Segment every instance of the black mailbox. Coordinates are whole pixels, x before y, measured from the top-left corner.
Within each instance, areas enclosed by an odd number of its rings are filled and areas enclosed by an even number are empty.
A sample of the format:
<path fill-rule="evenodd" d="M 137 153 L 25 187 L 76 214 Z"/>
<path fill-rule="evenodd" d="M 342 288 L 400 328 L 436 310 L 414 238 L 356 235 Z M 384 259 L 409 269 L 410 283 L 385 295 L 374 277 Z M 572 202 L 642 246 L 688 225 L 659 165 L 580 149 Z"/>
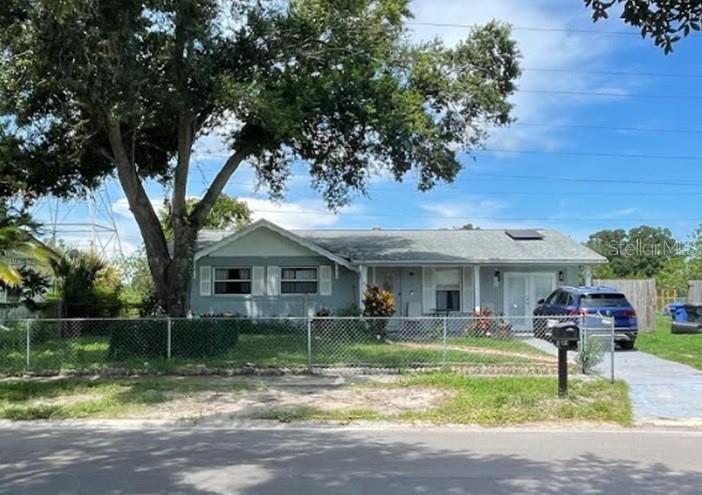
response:
<path fill-rule="evenodd" d="M 573 350 L 577 350 L 579 339 L 580 341 L 580 328 L 573 322 L 556 322 L 551 328 L 551 333 L 552 341 L 558 349 L 558 375 L 559 397 L 566 397 L 568 390 L 568 377 L 567 352 Z"/>
<path fill-rule="evenodd" d="M 554 325 L 551 329 L 551 334 L 553 342 L 559 349 L 570 350 L 577 350 L 579 339 L 580 341 L 580 331 L 577 325 L 571 322 L 561 322 Z"/>

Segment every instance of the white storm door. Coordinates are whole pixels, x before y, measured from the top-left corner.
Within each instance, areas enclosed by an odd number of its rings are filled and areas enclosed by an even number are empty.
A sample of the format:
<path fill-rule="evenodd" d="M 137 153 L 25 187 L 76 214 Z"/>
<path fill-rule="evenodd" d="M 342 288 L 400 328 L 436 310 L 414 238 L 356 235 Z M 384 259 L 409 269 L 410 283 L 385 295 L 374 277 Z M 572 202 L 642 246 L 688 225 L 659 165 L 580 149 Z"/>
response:
<path fill-rule="evenodd" d="M 527 274 L 521 273 L 504 273 L 504 312 L 506 320 L 511 324 L 513 329 L 518 330 L 527 329 L 531 322 L 526 322 L 524 317 L 527 313 L 529 289 L 529 280 Z"/>

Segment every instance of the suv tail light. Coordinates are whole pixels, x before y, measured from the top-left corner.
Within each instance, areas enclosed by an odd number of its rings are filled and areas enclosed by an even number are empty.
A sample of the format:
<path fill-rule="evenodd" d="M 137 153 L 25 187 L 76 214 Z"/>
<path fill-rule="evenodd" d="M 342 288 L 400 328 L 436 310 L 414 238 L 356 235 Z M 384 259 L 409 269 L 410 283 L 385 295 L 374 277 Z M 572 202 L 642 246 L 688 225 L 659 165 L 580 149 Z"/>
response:
<path fill-rule="evenodd" d="M 629 317 L 631 318 L 636 317 L 636 314 L 634 310 L 625 310 L 624 315 L 625 317 Z"/>
<path fill-rule="evenodd" d="M 571 310 L 569 313 L 569 315 L 574 316 L 586 316 L 587 312 L 585 310 L 581 309 L 577 309 L 575 310 Z"/>

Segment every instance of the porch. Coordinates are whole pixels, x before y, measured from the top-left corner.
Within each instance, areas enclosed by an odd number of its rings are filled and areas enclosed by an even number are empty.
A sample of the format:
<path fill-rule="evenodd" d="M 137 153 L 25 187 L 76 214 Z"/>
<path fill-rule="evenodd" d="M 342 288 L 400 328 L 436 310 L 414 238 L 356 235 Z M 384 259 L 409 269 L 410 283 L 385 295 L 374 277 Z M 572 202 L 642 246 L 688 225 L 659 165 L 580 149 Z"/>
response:
<path fill-rule="evenodd" d="M 492 314 L 507 317 L 522 317 L 531 315 L 538 302 L 558 287 L 564 285 L 579 285 L 581 271 L 586 285 L 591 285 L 591 265 L 506 264 L 443 265 L 401 266 L 376 265 L 359 267 L 359 300 L 362 300 L 362 292 L 367 285 L 376 285 L 394 293 L 396 308 L 395 317 L 414 317 L 439 314 L 458 315 L 488 311 Z"/>

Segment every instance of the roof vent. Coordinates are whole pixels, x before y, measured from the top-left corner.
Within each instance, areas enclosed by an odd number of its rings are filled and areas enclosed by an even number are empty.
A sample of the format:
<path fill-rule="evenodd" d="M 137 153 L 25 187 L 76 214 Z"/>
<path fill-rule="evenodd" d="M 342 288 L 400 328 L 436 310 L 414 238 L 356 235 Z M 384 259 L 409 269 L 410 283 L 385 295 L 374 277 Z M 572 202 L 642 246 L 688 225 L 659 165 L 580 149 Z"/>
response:
<path fill-rule="evenodd" d="M 383 229 L 379 226 L 373 226 L 371 230 L 376 231 L 380 231 Z"/>
<path fill-rule="evenodd" d="M 528 240 L 543 240 L 544 236 L 536 230 L 522 229 L 517 230 L 506 230 L 505 233 L 512 239 L 517 241 Z"/>

